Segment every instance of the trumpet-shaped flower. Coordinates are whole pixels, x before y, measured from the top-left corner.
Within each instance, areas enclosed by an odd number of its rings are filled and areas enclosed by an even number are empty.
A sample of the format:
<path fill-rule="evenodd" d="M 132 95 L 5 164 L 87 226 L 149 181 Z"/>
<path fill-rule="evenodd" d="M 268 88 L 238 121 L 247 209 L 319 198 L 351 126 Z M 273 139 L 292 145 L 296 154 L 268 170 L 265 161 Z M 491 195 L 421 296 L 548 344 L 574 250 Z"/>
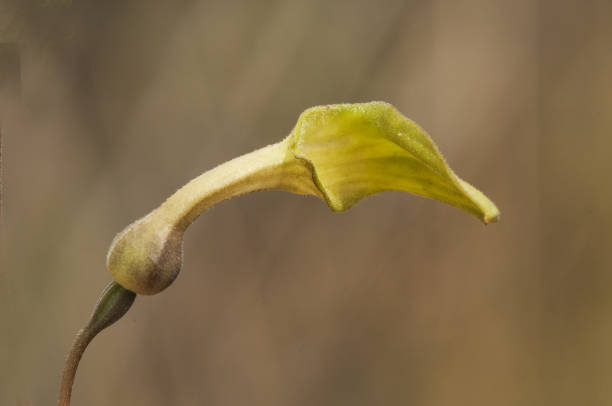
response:
<path fill-rule="evenodd" d="M 386 190 L 399 190 L 438 200 L 463 209 L 486 223 L 497 220 L 499 215 L 497 207 L 482 193 L 468 183 L 460 179 L 450 168 L 429 136 L 417 125 L 405 117 L 389 104 L 381 102 L 346 104 L 313 107 L 305 111 L 288 137 L 278 143 L 260 149 L 220 165 L 189 182 L 148 215 L 129 226 L 115 238 L 107 256 L 107 265 L 115 280 L 125 288 L 140 294 L 154 294 L 164 289 L 176 278 L 182 264 L 182 238 L 184 230 L 207 208 L 225 199 L 249 192 L 267 189 L 280 189 L 299 194 L 309 194 L 322 198 L 333 211 L 347 210 L 364 197 Z"/>

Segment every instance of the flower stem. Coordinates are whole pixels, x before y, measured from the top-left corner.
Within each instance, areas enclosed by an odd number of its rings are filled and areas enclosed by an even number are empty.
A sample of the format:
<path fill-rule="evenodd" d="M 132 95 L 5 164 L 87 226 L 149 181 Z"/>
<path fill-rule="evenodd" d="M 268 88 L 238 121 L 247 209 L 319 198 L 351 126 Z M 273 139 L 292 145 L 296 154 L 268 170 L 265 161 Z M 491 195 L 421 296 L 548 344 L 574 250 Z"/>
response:
<path fill-rule="evenodd" d="M 83 329 L 78 332 L 76 339 L 73 344 L 66 362 L 61 382 L 59 400 L 58 404 L 61 406 L 66 406 L 70 405 L 71 394 L 75 376 L 79 363 L 84 352 L 88 345 L 95 336 L 85 329 Z"/>
<path fill-rule="evenodd" d="M 124 288 L 120 285 L 113 281 L 104 289 L 96 306 L 90 320 L 86 326 L 79 331 L 67 358 L 61 382 L 58 404 L 60 406 L 69 406 L 71 397 L 72 388 L 78 366 L 84 352 L 89 344 L 98 333 L 118 320 L 127 312 L 135 300 L 136 294 Z"/>

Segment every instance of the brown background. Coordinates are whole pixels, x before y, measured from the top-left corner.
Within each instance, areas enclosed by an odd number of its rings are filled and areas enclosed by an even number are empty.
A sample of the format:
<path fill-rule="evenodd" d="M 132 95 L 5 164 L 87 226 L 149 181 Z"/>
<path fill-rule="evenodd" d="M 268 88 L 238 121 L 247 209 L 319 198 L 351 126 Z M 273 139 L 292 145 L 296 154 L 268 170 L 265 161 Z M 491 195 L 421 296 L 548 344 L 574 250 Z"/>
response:
<path fill-rule="evenodd" d="M 346 213 L 334 214 L 320 201 L 279 192 L 259 193 L 225 202 L 204 214 L 186 234 L 184 271 L 170 289 L 155 297 L 140 297 L 125 318 L 94 340 L 78 370 L 74 405 L 603 405 L 612 404 L 612 225 L 609 151 L 612 146 L 612 3 L 608 1 L 497 0 L 425 1 L 232 1 L 198 2 L 3 0 L 0 4 L 0 112 L 3 127 L 3 211 L 0 286 L 0 405 L 47 405 L 55 402 L 63 361 L 76 331 L 85 323 L 100 291 L 111 278 L 104 266 L 106 250 L 115 233 L 156 206 L 187 180 L 226 160 L 285 137 L 303 109 L 316 104 L 386 100 L 427 129 L 454 169 L 490 196 L 502 210 L 501 222 L 487 227 L 458 209 L 403 193 L 390 192 L 367 199 Z"/>

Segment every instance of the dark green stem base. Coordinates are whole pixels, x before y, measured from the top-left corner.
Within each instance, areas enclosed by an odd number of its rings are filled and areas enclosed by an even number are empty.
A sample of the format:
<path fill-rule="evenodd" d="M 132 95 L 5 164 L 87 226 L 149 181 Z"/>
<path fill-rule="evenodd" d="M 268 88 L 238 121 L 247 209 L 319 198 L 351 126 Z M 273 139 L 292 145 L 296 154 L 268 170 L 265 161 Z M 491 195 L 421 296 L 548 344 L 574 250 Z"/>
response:
<path fill-rule="evenodd" d="M 85 350 L 89 344 L 98 333 L 118 320 L 129 310 L 135 299 L 136 294 L 113 281 L 105 289 L 102 293 L 89 322 L 86 327 L 79 331 L 68 356 L 64 370 L 61 384 L 58 404 L 61 406 L 69 406 L 70 402 L 73 383 L 79 363 Z"/>

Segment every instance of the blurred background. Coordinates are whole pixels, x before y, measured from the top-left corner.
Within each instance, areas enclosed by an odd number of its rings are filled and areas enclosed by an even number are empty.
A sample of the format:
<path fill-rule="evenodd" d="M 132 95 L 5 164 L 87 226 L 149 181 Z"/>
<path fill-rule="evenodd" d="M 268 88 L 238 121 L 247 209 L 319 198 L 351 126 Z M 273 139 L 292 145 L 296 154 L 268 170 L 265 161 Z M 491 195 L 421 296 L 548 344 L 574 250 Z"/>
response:
<path fill-rule="evenodd" d="M 155 297 L 140 297 L 125 318 L 93 340 L 78 370 L 73 405 L 608 405 L 612 403 L 612 225 L 609 151 L 612 146 L 612 3 L 608 1 L 549 0 L 279 1 L 115 1 L 1 0 L 0 5 L 0 117 L 2 124 L 3 217 L 0 274 L 0 405 L 54 405 L 64 360 L 77 330 L 85 324 L 102 288 L 112 279 L 105 268 L 105 253 L 114 235 L 132 221 L 148 213 L 185 182 L 220 163 L 287 136 L 301 111 L 316 104 L 386 100 L 427 130 L 458 174 L 486 193 L 502 210 L 501 222 L 487 226 L 456 208 L 403 193 L 389 192 L 366 199 L 346 213 L 334 214 L 320 200 L 278 192 L 257 193 L 228 201 L 205 213 L 186 233 L 184 271 L 170 288 Z"/>

